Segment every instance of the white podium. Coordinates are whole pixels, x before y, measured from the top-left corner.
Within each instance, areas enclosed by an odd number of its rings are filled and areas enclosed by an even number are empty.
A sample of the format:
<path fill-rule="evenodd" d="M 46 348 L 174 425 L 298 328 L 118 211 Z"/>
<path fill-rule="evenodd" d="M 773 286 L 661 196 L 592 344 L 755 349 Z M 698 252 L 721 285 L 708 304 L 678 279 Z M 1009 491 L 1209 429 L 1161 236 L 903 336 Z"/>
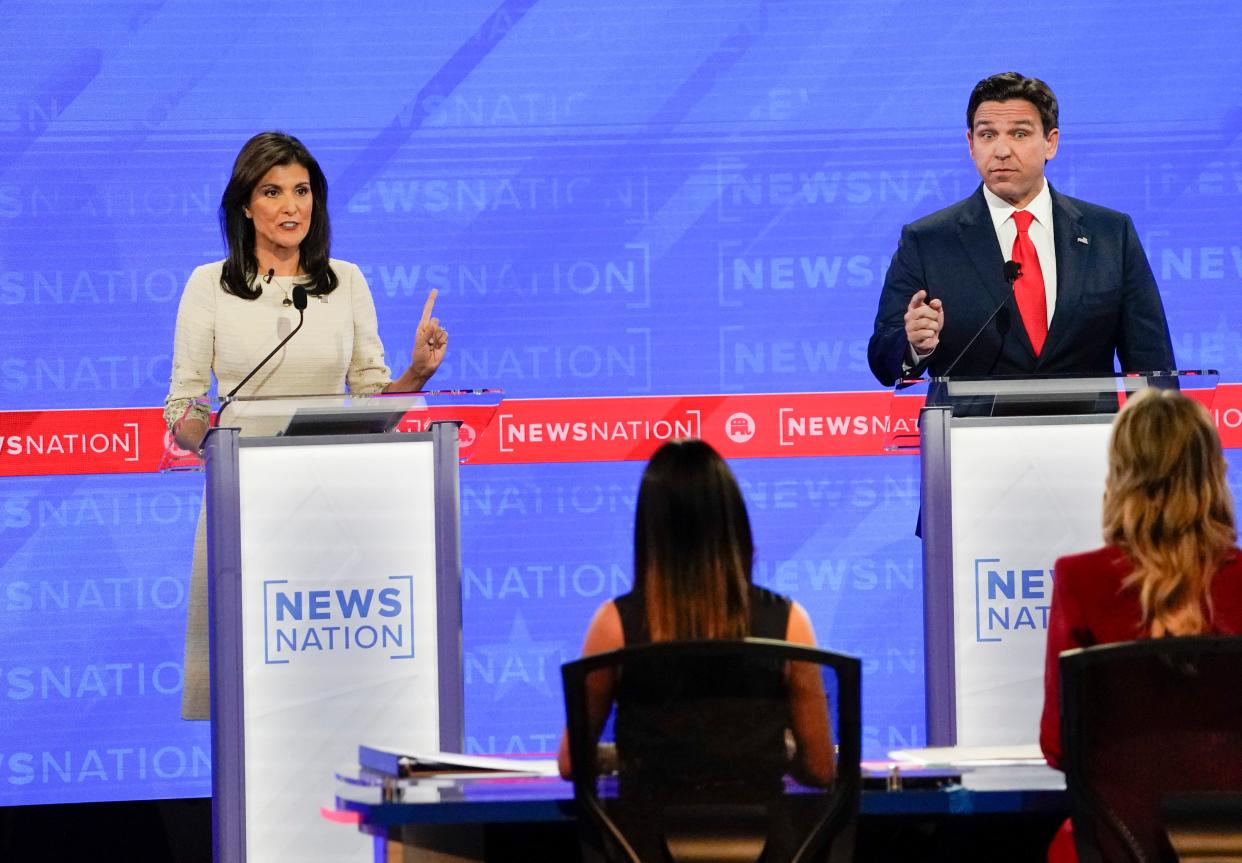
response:
<path fill-rule="evenodd" d="M 341 399 L 336 411 L 284 402 L 284 425 L 262 418 L 260 436 L 244 436 L 235 428 L 215 428 L 206 441 L 215 859 L 221 863 L 370 860 L 371 845 L 354 827 L 330 822 L 322 814 L 333 809 L 326 777 L 355 761 L 358 739 L 397 739 L 432 750 L 459 751 L 463 742 L 457 426 L 442 422 L 421 433 L 384 433 L 377 402 Z M 256 426 L 246 410 L 229 407 L 223 420 Z"/>
<path fill-rule="evenodd" d="M 1037 743 L 1042 700 L 1047 618 L 1057 557 L 1102 546 L 1101 513 L 1112 419 L 1127 395 L 1150 385 L 1180 389 L 1210 406 L 1217 379 L 1215 371 L 1081 377 L 942 379 L 931 382 L 920 417 L 927 731 L 929 745 L 1001 746 Z"/>

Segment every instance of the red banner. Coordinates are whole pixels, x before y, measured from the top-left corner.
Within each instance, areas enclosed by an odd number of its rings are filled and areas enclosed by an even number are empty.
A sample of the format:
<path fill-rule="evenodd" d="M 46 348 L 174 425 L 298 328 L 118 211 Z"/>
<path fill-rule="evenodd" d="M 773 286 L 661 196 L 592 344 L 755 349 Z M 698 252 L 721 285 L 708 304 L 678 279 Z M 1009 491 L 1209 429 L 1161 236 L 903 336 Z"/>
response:
<path fill-rule="evenodd" d="M 409 414 L 399 428 L 420 431 L 430 421 L 453 418 L 464 421 L 460 437 L 463 457 L 471 464 L 499 464 L 644 460 L 666 439 L 703 437 L 728 458 L 882 455 L 895 434 L 908 443 L 917 434 L 918 398 L 895 399 L 889 392 L 761 394 L 510 400 L 501 404 L 490 424 L 484 426 L 489 408 L 436 408 Z M 168 440 L 160 408 L 0 412 L 0 476 L 150 472 L 158 469 Z M 1234 384 L 1217 388 L 1212 409 L 1225 448 L 1242 448 L 1242 385 Z"/>
<path fill-rule="evenodd" d="M 0 412 L 0 476 L 150 472 L 157 469 L 166 444 L 166 431 L 162 409 L 156 408 L 104 409 Z"/>

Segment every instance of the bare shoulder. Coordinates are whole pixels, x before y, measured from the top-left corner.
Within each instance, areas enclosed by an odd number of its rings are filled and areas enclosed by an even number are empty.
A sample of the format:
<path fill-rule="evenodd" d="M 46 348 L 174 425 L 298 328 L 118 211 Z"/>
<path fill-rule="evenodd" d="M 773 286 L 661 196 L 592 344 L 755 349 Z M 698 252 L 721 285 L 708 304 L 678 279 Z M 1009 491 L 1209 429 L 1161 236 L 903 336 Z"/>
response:
<path fill-rule="evenodd" d="M 796 601 L 791 601 L 790 613 L 787 625 L 786 640 L 793 643 L 815 646 L 817 644 L 812 623 L 806 610 Z"/>
<path fill-rule="evenodd" d="M 616 650 L 624 646 L 624 638 L 620 615 L 614 602 L 610 600 L 598 607 L 589 625 L 583 647 L 583 654 L 588 655 Z"/>

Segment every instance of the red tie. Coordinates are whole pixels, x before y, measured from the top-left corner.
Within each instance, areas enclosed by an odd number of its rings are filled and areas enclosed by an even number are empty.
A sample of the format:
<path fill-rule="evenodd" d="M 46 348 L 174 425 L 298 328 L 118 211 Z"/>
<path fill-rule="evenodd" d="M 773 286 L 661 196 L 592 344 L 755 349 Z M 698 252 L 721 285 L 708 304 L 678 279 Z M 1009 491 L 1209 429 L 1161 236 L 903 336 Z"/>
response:
<path fill-rule="evenodd" d="M 1039 356 L 1047 336 L 1047 302 L 1044 280 L 1037 252 L 1028 232 L 1034 217 L 1029 211 L 1015 211 L 1012 217 L 1017 228 L 1017 234 L 1012 249 L 1011 260 L 1021 266 L 1021 274 L 1014 284 L 1016 301 L 1035 354 Z"/>

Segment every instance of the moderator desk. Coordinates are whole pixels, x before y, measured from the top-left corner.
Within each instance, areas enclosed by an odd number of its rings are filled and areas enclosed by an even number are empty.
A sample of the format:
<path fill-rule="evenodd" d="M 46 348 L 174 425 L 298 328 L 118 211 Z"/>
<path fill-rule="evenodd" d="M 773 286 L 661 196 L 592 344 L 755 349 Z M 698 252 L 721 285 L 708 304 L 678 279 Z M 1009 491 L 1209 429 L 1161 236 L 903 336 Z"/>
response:
<path fill-rule="evenodd" d="M 376 779 L 343 777 L 336 794 L 336 815 L 340 821 L 356 822 L 359 829 L 373 837 L 375 861 L 415 860 L 454 863 L 485 860 L 485 833 L 488 825 L 518 824 L 566 824 L 576 817 L 572 785 L 555 777 L 456 776 L 430 776 L 375 784 Z M 1033 814 L 1066 817 L 1070 808 L 1062 774 L 1042 765 L 1015 767 L 982 767 L 963 772 L 961 782 L 937 789 L 882 790 L 871 786 L 888 784 L 888 771 L 864 770 L 865 789 L 861 799 L 861 820 L 880 819 L 888 821 L 929 816 L 979 816 Z"/>

